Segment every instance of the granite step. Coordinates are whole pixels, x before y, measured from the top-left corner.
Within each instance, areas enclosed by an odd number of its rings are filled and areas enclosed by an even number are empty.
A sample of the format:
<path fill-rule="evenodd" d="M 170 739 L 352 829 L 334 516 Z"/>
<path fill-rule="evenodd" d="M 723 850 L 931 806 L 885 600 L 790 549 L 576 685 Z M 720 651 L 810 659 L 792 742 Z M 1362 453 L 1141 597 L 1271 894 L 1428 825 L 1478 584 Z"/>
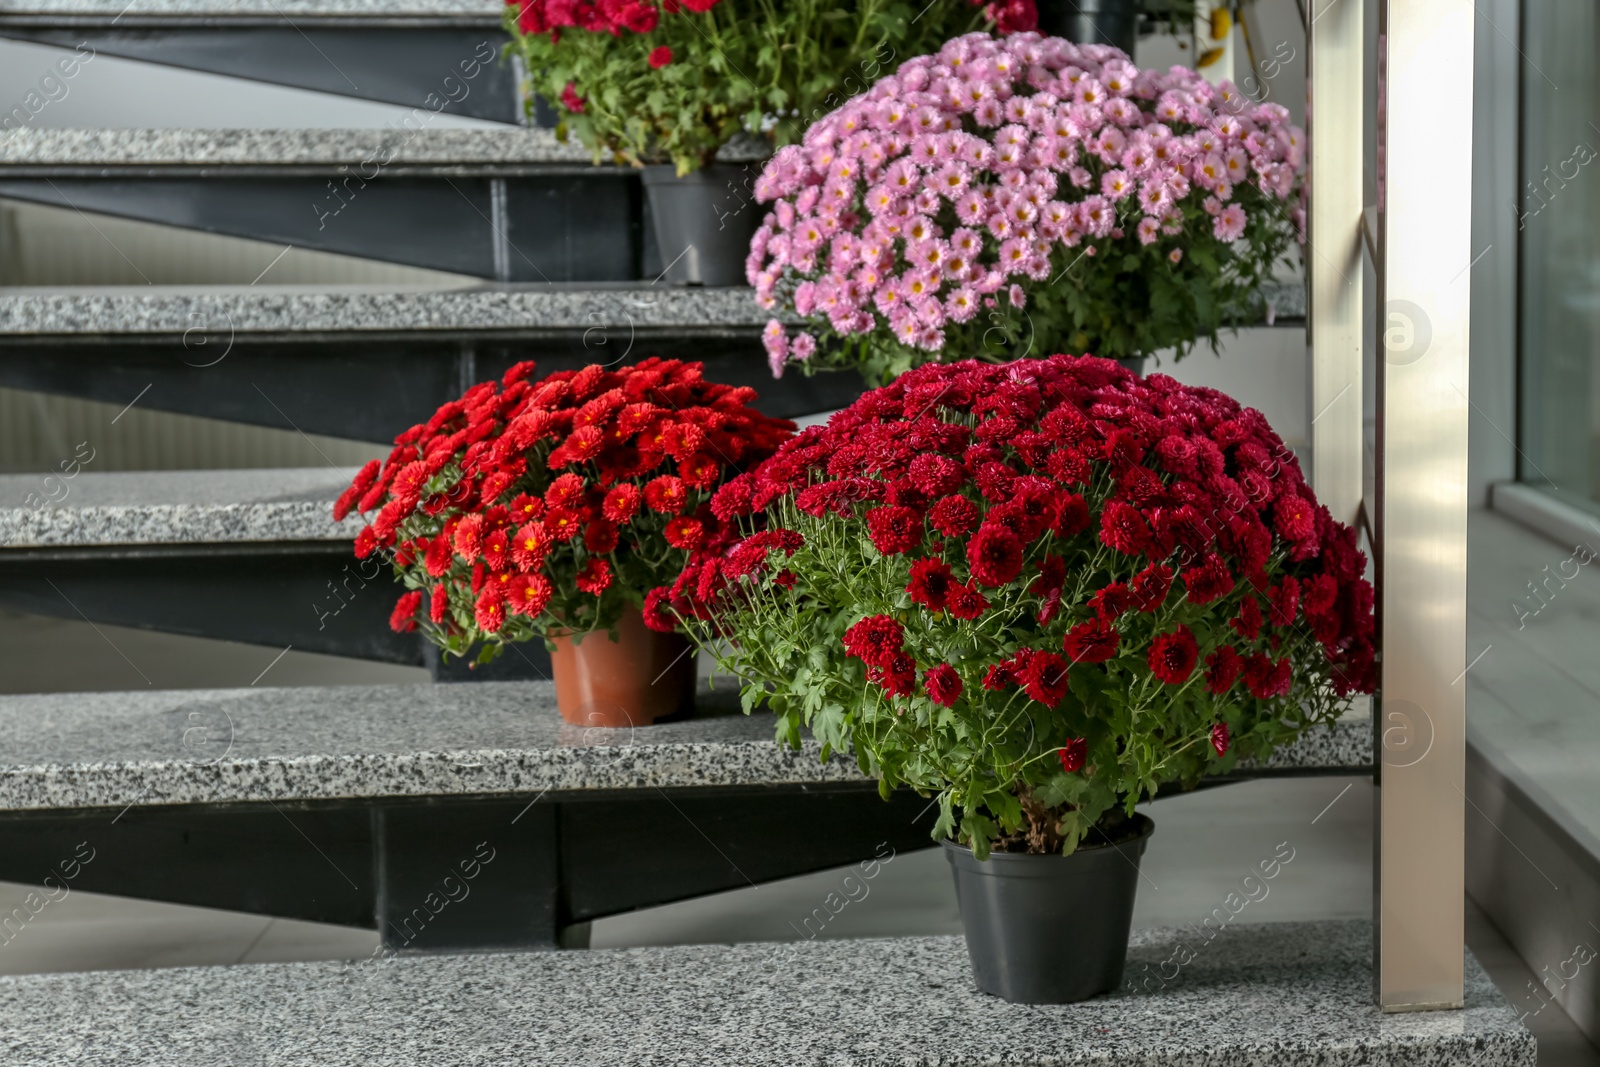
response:
<path fill-rule="evenodd" d="M 391 959 L 0 978 L 0 1065 L 88 1059 L 131 1065 L 274 1064 L 326 1067 L 428 1064 L 679 1065 L 786 1067 L 797 1064 L 1141 1064 L 1147 1067 L 1366 1067 L 1535 1067 L 1535 1041 L 1469 953 L 1464 1010 L 1383 1015 L 1371 1004 L 1371 924 L 1357 921 L 1239 926 L 1168 980 L 1065 1006 L 1014 1006 L 973 990 L 962 939 L 947 937 L 651 948 L 574 953 Z M 1128 975 L 1151 973 L 1198 939 L 1192 930 L 1156 929 L 1133 934 Z"/>
<path fill-rule="evenodd" d="M 270 130 L 146 129 L 14 129 L 0 135 L 0 197 L 508 282 L 610 282 L 655 278 L 668 264 L 657 246 L 637 168 L 596 164 L 580 145 L 560 143 L 551 130 L 512 127 L 432 128 L 432 107 L 416 110 L 387 129 Z M 750 194 L 765 147 L 727 146 L 720 157 L 748 168 L 730 178 L 718 213 L 749 216 L 760 210 Z"/>
<path fill-rule="evenodd" d="M 847 406 L 864 388 L 857 374 L 771 377 L 759 338 L 767 317 L 747 288 L 707 289 L 618 283 L 501 285 L 12 288 L 0 293 L 0 385 L 104 401 L 119 410 L 135 400 L 143 407 L 371 442 L 387 442 L 477 381 L 499 376 L 516 361 L 535 358 L 544 371 L 660 356 L 702 361 L 712 379 L 758 389 L 757 407 L 777 417 L 797 417 Z"/>
<path fill-rule="evenodd" d="M 807 736 L 798 750 L 776 742 L 771 716 L 740 714 L 735 685 L 703 683 L 693 718 L 619 731 L 563 723 L 549 682 L 47 694 L 0 697 L 0 879 L 33 884 L 84 840 L 98 855 L 79 889 L 370 928 L 407 950 L 557 946 L 570 928 L 595 918 L 869 859 L 886 847 L 899 851 L 931 847 L 931 803 L 908 789 L 886 801 L 848 753 L 823 760 L 820 743 Z M 1370 724 L 1353 720 L 1309 734 L 1261 767 L 1236 767 L 1231 778 L 1371 771 Z M 406 925 L 412 909 L 439 877 L 484 843 L 503 857 L 474 889 L 472 902 L 420 931 Z"/>
<path fill-rule="evenodd" d="M 0 7 L 0 37 L 76 51 L 93 59 L 105 55 L 516 125 L 524 119 L 516 64 L 499 59 L 509 41 L 502 24 L 504 4 L 494 0 L 411 0 L 374 7 L 368 0 L 247 0 L 229 5 L 211 0 L 137 0 L 106 3 L 99 0 L 20 0 Z"/>

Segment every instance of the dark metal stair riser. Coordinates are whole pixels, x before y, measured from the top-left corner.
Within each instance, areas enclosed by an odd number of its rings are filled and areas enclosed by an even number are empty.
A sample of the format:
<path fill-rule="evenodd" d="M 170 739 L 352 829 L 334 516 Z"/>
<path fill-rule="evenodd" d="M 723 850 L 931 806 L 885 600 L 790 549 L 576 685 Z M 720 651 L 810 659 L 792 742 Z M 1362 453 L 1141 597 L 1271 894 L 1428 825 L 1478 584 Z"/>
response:
<path fill-rule="evenodd" d="M 600 327 L 503 332 L 494 336 L 424 331 L 396 334 L 353 332 L 300 338 L 233 333 L 226 322 L 200 322 L 190 336 L 0 337 L 0 386 L 102 401 L 122 407 L 137 395 L 140 407 L 369 442 L 388 442 L 475 382 L 498 377 L 517 360 L 536 359 L 542 372 L 655 356 L 703 361 L 709 379 L 758 389 L 757 407 L 771 415 L 791 418 L 845 407 L 864 391 L 860 377 L 852 372 L 770 377 L 756 327 Z"/>
<path fill-rule="evenodd" d="M 646 269 L 640 186 L 637 176 L 616 169 L 515 177 L 475 176 L 469 167 L 458 175 L 409 176 L 380 171 L 375 164 L 337 174 L 238 178 L 224 172 L 194 177 L 8 177 L 0 170 L 0 197 L 342 254 L 508 282 L 606 282 L 639 280 Z"/>
<path fill-rule="evenodd" d="M 370 25 L 328 26 L 315 19 L 273 20 L 277 25 L 179 25 L 55 28 L 16 18 L 0 21 L 0 37 L 71 49 L 86 45 L 96 55 L 114 56 L 274 84 L 512 124 L 521 124 L 523 111 L 514 63 L 501 57 L 509 39 L 492 19 L 474 27 Z"/>
<path fill-rule="evenodd" d="M 846 865 L 931 846 L 928 801 L 905 790 L 884 802 L 871 782 L 848 788 L 752 787 L 617 791 L 589 797 L 571 794 L 515 797 L 187 806 L 70 812 L 29 812 L 0 815 L 0 879 L 38 886 L 83 841 L 96 851 L 70 884 L 71 889 L 382 930 L 385 947 L 399 953 L 554 948 L 567 926 L 625 912 Z"/>

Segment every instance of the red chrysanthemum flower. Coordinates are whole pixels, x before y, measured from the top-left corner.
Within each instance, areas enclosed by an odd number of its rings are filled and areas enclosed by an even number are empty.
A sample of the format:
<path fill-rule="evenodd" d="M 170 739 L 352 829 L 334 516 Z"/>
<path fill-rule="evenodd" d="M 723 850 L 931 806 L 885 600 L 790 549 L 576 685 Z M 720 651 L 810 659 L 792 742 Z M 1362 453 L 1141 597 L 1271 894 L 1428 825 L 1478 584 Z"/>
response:
<path fill-rule="evenodd" d="M 887 615 L 875 615 L 862 619 L 846 631 L 843 641 L 847 653 L 861 660 L 869 666 L 886 666 L 891 656 L 903 650 L 904 630 L 900 623 Z"/>
<path fill-rule="evenodd" d="M 954 705 L 962 692 L 963 686 L 959 675 L 950 664 L 940 664 L 924 673 L 924 689 L 929 698 L 937 705 L 949 707 Z"/>
<path fill-rule="evenodd" d="M 623 524 L 630 522 L 639 511 L 643 497 L 638 486 L 631 483 L 623 483 L 613 487 L 607 492 L 602 505 L 602 515 L 612 523 Z"/>
<path fill-rule="evenodd" d="M 506 620 L 506 595 L 503 586 L 497 582 L 489 582 L 484 584 L 475 604 L 474 615 L 478 628 L 488 634 L 497 633 L 503 626 Z"/>
<path fill-rule="evenodd" d="M 1098 618 L 1073 626 L 1063 639 L 1063 650 L 1073 663 L 1103 663 L 1116 654 L 1120 639 L 1118 631 L 1107 621 Z"/>
<path fill-rule="evenodd" d="M 449 607 L 449 593 L 446 585 L 440 584 L 432 588 L 429 605 L 429 614 L 431 621 L 438 625 L 444 623 L 448 615 Z"/>
<path fill-rule="evenodd" d="M 653 631 L 667 633 L 673 632 L 677 626 L 677 619 L 669 613 L 671 598 L 669 591 L 664 587 L 659 587 L 650 591 L 645 598 L 642 611 L 643 619 L 647 627 Z"/>
<path fill-rule="evenodd" d="M 607 561 L 597 557 L 591 557 L 576 577 L 575 584 L 580 591 L 596 596 L 600 595 L 612 582 L 612 571 Z"/>
<path fill-rule="evenodd" d="M 952 585 L 945 603 L 945 608 L 955 619 L 969 621 L 978 618 L 988 609 L 989 603 L 980 591 L 971 583 Z"/>
<path fill-rule="evenodd" d="M 1278 499 L 1274 507 L 1274 526 L 1285 539 L 1296 542 L 1304 541 L 1316 537 L 1315 510 L 1305 499 L 1293 494 L 1286 494 Z"/>
<path fill-rule="evenodd" d="M 519 573 L 512 576 L 507 583 L 508 598 L 513 609 L 518 614 L 529 617 L 536 617 L 543 612 L 553 592 L 553 588 L 550 582 L 542 573 Z"/>
<path fill-rule="evenodd" d="M 664 536 L 669 545 L 679 549 L 692 550 L 702 542 L 705 530 L 702 523 L 696 519 L 684 516 L 678 516 L 668 521 L 664 530 Z"/>
<path fill-rule="evenodd" d="M 1232 646 L 1222 645 L 1215 650 L 1206 658 L 1206 682 L 1208 690 L 1215 695 L 1221 695 L 1227 692 L 1238 678 L 1244 663 Z"/>
<path fill-rule="evenodd" d="M 1018 576 L 1024 564 L 1024 546 L 1020 538 L 1008 528 L 996 525 L 984 524 L 967 544 L 966 555 L 973 577 L 982 584 L 993 587 L 1004 585 Z"/>
<path fill-rule="evenodd" d="M 1287 657 L 1274 661 L 1264 653 L 1255 653 L 1246 658 L 1243 673 L 1246 686 L 1252 695 L 1258 699 L 1270 699 L 1288 694 L 1292 685 L 1292 669 Z"/>
<path fill-rule="evenodd" d="M 1180 625 L 1176 631 L 1157 635 L 1152 642 L 1147 661 L 1151 672 L 1164 683 L 1174 685 L 1182 684 L 1191 676 L 1197 661 L 1198 651 L 1196 640 L 1187 626 Z"/>
<path fill-rule="evenodd" d="M 875 547 L 885 555 L 900 554 L 911 550 L 921 543 L 923 532 L 922 518 L 918 512 L 909 507 L 897 506 L 886 506 L 873 509 L 866 514 L 869 535 Z"/>
<path fill-rule="evenodd" d="M 1157 562 L 1135 575 L 1130 584 L 1130 588 L 1140 612 L 1151 613 L 1159 609 L 1165 602 L 1173 580 L 1173 573 L 1170 567 Z"/>
<path fill-rule="evenodd" d="M 889 656 L 882 665 L 869 666 L 866 673 L 868 680 L 879 685 L 892 696 L 911 696 L 914 690 L 916 674 L 915 661 L 902 651 L 897 651 Z"/>
<path fill-rule="evenodd" d="M 1030 699 L 1050 707 L 1060 704 L 1069 691 L 1069 662 L 1062 657 L 1052 652 L 1035 651 L 1029 658 L 1020 678 L 1020 682 Z"/>
<path fill-rule="evenodd" d="M 1219 722 L 1212 727 L 1210 734 L 1210 742 L 1218 757 L 1224 756 L 1230 747 L 1230 731 L 1226 722 Z"/>
<path fill-rule="evenodd" d="M 423 595 L 420 590 L 413 590 L 405 593 L 399 598 L 390 616 L 389 625 L 396 632 L 408 632 L 415 631 L 417 627 L 416 613 Z"/>
<path fill-rule="evenodd" d="M 951 495 L 938 500 L 929 511 L 928 521 L 938 532 L 948 537 L 957 537 L 966 534 L 974 527 L 979 517 L 979 510 L 971 500 L 959 495 Z"/>
<path fill-rule="evenodd" d="M 1149 546 L 1150 534 L 1146 521 L 1137 509 L 1121 501 L 1110 501 L 1103 509 L 1101 521 L 1101 541 L 1108 546 L 1126 555 L 1138 555 L 1144 553 Z"/>
<path fill-rule="evenodd" d="M 644 501 L 651 509 L 659 513 L 675 514 L 681 511 L 687 498 L 685 486 L 679 478 L 669 475 L 662 475 L 647 483 L 644 489 Z"/>
<path fill-rule="evenodd" d="M 930 558 L 916 560 L 912 565 L 906 590 L 913 601 L 933 611 L 942 611 L 955 584 L 950 567 L 941 560 Z"/>
<path fill-rule="evenodd" d="M 1059 751 L 1059 758 L 1063 771 L 1067 773 L 1074 773 L 1082 769 L 1086 761 L 1087 751 L 1087 738 L 1074 738 L 1067 741 Z"/>
<path fill-rule="evenodd" d="M 1185 569 L 1182 574 L 1188 600 L 1195 605 L 1204 605 L 1225 596 L 1233 590 L 1236 581 L 1221 557 L 1213 553 L 1207 556 L 1199 566 Z"/>
<path fill-rule="evenodd" d="M 598 555 L 604 555 L 613 552 L 619 544 L 619 532 L 616 524 L 603 520 L 597 520 L 589 523 L 584 530 L 584 546 L 588 552 Z"/>
<path fill-rule="evenodd" d="M 1238 613 L 1229 622 L 1229 626 L 1241 637 L 1248 641 L 1253 641 L 1259 636 L 1263 623 L 1263 615 L 1259 605 L 1253 596 L 1247 594 L 1241 599 Z"/>
<path fill-rule="evenodd" d="M 1125 583 L 1114 582 L 1101 589 L 1087 603 L 1096 613 L 1097 617 L 1108 622 L 1113 622 L 1122 614 L 1135 606 L 1138 600 Z"/>
<path fill-rule="evenodd" d="M 668 46 L 662 45 L 655 48 L 649 53 L 648 60 L 649 66 L 654 69 L 661 69 L 671 64 L 673 60 L 673 50 Z"/>
<path fill-rule="evenodd" d="M 1299 605 L 1300 597 L 1300 585 L 1294 577 L 1286 575 L 1279 584 L 1270 588 L 1268 594 L 1271 621 L 1274 626 L 1284 627 L 1293 626 Z"/>

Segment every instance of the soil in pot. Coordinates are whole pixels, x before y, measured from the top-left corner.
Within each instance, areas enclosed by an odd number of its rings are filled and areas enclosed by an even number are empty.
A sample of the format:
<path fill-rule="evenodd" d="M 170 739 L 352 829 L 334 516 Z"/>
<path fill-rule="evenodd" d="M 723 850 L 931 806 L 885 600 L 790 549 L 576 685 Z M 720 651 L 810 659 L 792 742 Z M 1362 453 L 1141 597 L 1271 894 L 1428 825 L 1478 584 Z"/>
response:
<path fill-rule="evenodd" d="M 745 261 L 763 213 L 752 192 L 761 165 L 713 164 L 681 177 L 671 165 L 648 166 L 643 169 L 643 183 L 648 199 L 652 225 L 668 284 L 714 286 L 745 285 Z"/>
<path fill-rule="evenodd" d="M 649 630 L 637 609 L 628 609 L 617 622 L 618 641 L 612 641 L 605 630 L 574 637 L 553 635 L 552 665 L 558 704 L 563 720 L 576 725 L 610 728 L 646 725 L 692 713 L 696 681 L 696 658 L 684 636 Z"/>
<path fill-rule="evenodd" d="M 1081 847 L 1070 855 L 991 852 L 989 859 L 980 863 L 969 849 L 946 841 L 942 845 L 953 871 L 973 975 L 978 989 L 1012 1002 L 1037 1004 L 1074 1002 L 1113 990 L 1121 983 L 1142 854 L 1153 829 L 1153 822 L 1143 814 L 1134 816 L 1128 833 L 1116 835 L 1110 845 Z"/>

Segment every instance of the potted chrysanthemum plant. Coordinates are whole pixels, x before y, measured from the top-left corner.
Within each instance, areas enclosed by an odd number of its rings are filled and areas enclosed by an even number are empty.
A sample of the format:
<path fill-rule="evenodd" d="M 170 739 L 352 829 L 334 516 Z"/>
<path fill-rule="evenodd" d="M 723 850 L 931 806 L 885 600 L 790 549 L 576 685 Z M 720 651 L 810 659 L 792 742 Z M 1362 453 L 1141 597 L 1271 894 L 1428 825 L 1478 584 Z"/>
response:
<path fill-rule="evenodd" d="M 506 23 L 527 69 L 531 91 L 549 102 L 558 112 L 557 136 L 574 137 L 591 150 L 596 161 L 621 161 L 641 166 L 655 232 L 668 282 L 734 286 L 743 280 L 742 263 L 761 212 L 750 194 L 759 167 L 717 160 L 719 151 L 742 134 L 756 158 L 775 146 L 795 142 L 808 125 L 903 61 L 973 28 L 1032 29 L 1030 0 L 984 3 L 978 0 L 560 0 L 508 0 Z"/>
<path fill-rule="evenodd" d="M 334 506 L 340 521 L 353 509 L 373 515 L 354 540 L 358 558 L 382 552 L 405 587 L 391 616 L 396 631 L 420 631 L 447 655 L 489 662 L 510 643 L 542 637 L 550 649 L 560 711 L 571 722 L 600 726 L 643 725 L 685 709 L 694 689 L 694 661 L 683 638 L 649 631 L 639 613 L 646 592 L 672 577 L 716 524 L 707 504 L 718 485 L 764 460 L 791 432 L 794 425 L 754 410 L 755 390 L 705 381 L 700 364 L 653 358 L 615 369 L 596 365 L 532 379 L 533 362 L 515 364 L 500 382 L 483 382 L 400 435 L 385 463 L 367 463 Z"/>
<path fill-rule="evenodd" d="M 778 737 L 796 743 L 807 726 L 828 752 L 849 750 L 886 793 L 901 786 L 938 798 L 935 828 L 954 870 L 977 986 L 1014 1001 L 1049 1002 L 1086 998 L 1119 982 L 1141 856 L 1152 822 L 1134 807 L 1168 782 L 1190 786 L 1337 718 L 1351 694 L 1373 689 L 1372 594 L 1354 532 L 1318 505 L 1294 458 L 1260 415 L 1217 393 L 1092 357 L 1056 356 L 996 366 L 977 361 L 919 367 L 786 443 L 760 467 L 719 489 L 710 508 L 725 524 L 671 585 L 646 599 L 647 625 L 680 623 L 742 683 L 746 709 L 763 703 L 776 712 Z"/>
<path fill-rule="evenodd" d="M 1228 82 L 1215 88 L 1192 70 L 1141 71 L 1118 49 L 1026 34 L 1000 38 L 975 33 L 948 42 L 936 54 L 916 58 L 810 127 L 801 144 L 779 149 L 756 184 L 756 199 L 775 205 L 754 238 L 746 270 L 760 303 L 802 323 L 798 329 L 776 318 L 767 327 L 767 354 L 773 370 L 854 367 L 878 383 L 923 362 L 977 357 L 998 362 L 1070 349 L 1113 358 L 1140 358 L 1170 348 L 1181 358 L 1195 343 L 1260 314 L 1260 290 L 1299 233 L 1304 136 L 1281 105 L 1249 103 Z"/>

